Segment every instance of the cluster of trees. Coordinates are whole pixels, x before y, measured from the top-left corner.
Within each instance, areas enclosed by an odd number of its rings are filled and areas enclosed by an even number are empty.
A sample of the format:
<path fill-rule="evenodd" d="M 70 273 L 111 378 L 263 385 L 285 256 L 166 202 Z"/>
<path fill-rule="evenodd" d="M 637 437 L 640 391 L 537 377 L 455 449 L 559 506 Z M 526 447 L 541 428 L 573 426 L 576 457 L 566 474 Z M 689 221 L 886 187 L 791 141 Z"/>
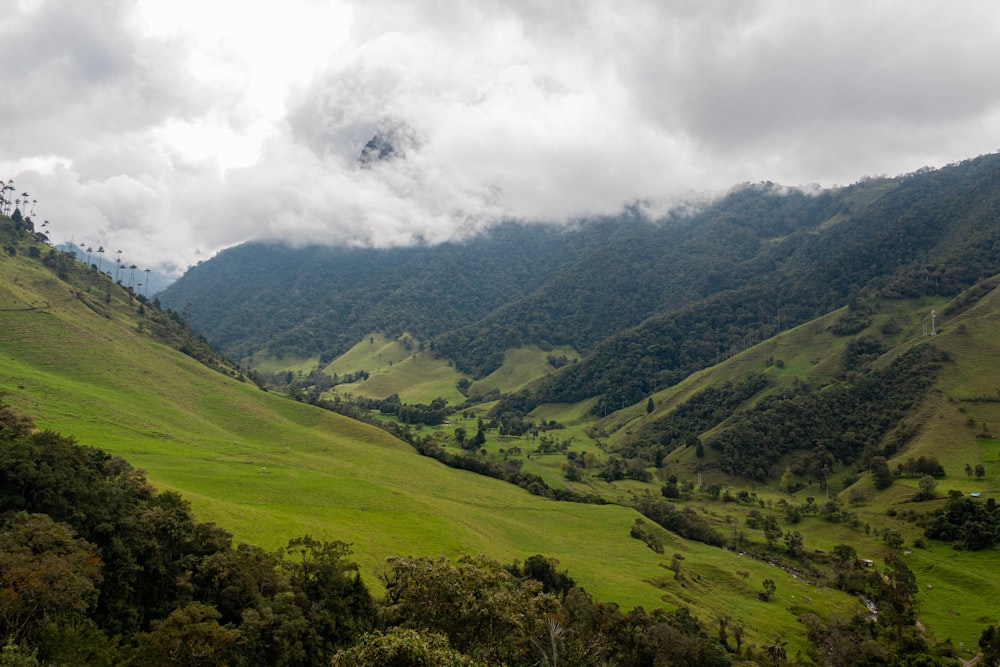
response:
<path fill-rule="evenodd" d="M 915 458 L 909 456 L 904 462 L 898 463 L 895 473 L 898 476 L 907 476 L 913 478 L 927 476 L 938 479 L 945 477 L 945 470 L 943 466 L 936 457 L 921 455 Z"/>
<path fill-rule="evenodd" d="M 447 407 L 447 401 L 440 397 L 433 400 L 429 405 L 419 404 L 403 404 L 398 394 L 393 394 L 385 399 L 379 400 L 372 400 L 366 399 L 359 402 L 360 406 L 376 410 L 383 414 L 394 415 L 404 424 L 421 424 L 433 426 L 441 424 L 446 421 L 447 417 L 453 411 Z"/>
<path fill-rule="evenodd" d="M 599 478 L 609 482 L 631 479 L 643 482 L 650 482 L 654 476 L 646 469 L 648 463 L 642 459 L 627 459 L 614 455 L 610 455 L 605 463 L 597 474 Z"/>
<path fill-rule="evenodd" d="M 665 500 L 658 500 L 650 496 L 641 496 L 636 503 L 636 509 L 642 514 L 662 527 L 686 538 L 714 546 L 722 546 L 726 544 L 724 536 L 714 529 L 711 524 L 691 507 L 679 509 L 673 504 Z"/>
<path fill-rule="evenodd" d="M 671 411 L 667 416 L 660 418 L 645 427 L 636 439 L 624 445 L 619 452 L 624 456 L 631 457 L 649 454 L 652 449 L 661 450 L 666 453 L 683 446 L 697 446 L 701 434 L 724 422 L 736 412 L 742 404 L 767 387 L 769 381 L 763 374 L 754 372 L 737 382 L 729 382 L 703 390 Z"/>
<path fill-rule="evenodd" d="M 878 445 L 882 436 L 899 423 L 909 407 L 921 399 L 933 382 L 934 372 L 947 358 L 931 344 L 921 344 L 900 355 L 889 366 L 819 389 L 803 384 L 764 399 L 752 408 L 739 413 L 725 430 L 707 443 L 721 454 L 719 465 L 724 471 L 760 480 L 768 478 L 776 461 L 790 450 L 813 450 L 818 443 L 826 443 L 833 457 L 846 464 L 859 460 L 867 467 L 879 453 Z"/>
<path fill-rule="evenodd" d="M 951 491 L 947 505 L 921 520 L 925 528 L 924 533 L 928 538 L 952 543 L 957 548 L 972 550 L 984 549 L 1000 542 L 1000 510 L 994 498 L 989 498 L 984 502 L 964 495 L 958 491 Z"/>
<path fill-rule="evenodd" d="M 639 324 L 659 312 L 672 311 L 722 292 L 736 288 L 768 269 L 760 260 L 768 239 L 781 238 L 814 226 L 835 213 L 839 204 L 828 192 L 814 198 L 767 183 L 738 188 L 726 197 L 690 215 L 676 214 L 654 224 L 630 213 L 615 221 L 616 233 L 585 260 L 556 275 L 540 289 L 522 296 L 507 308 L 465 328 L 439 337 L 437 349 L 454 360 L 457 366 L 477 375 L 492 372 L 505 349 L 526 342 L 568 346 L 589 354 L 605 339 Z M 656 285 L 671 285 L 667 290 L 650 289 Z"/>

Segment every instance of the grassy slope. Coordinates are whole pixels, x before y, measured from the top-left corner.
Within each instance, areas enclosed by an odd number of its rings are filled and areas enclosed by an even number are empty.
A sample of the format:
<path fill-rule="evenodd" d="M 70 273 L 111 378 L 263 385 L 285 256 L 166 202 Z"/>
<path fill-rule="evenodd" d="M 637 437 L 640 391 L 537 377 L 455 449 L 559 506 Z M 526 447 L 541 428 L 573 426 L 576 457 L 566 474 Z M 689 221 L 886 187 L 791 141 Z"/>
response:
<path fill-rule="evenodd" d="M 792 601 L 810 598 L 821 613 L 855 604 L 844 596 L 812 587 L 760 562 L 746 562 L 734 553 L 687 542 L 663 533 L 668 555 L 656 555 L 627 534 L 637 515 L 624 507 L 579 505 L 542 500 L 508 484 L 443 467 L 377 429 L 266 393 L 213 372 L 136 332 L 141 318 L 119 290 L 112 293 L 118 307 L 113 319 L 100 317 L 73 297 L 71 290 L 40 265 L 20 258 L 0 260 L 0 381 L 5 401 L 35 418 L 38 426 L 72 434 L 83 444 L 100 447 L 146 469 L 149 479 L 161 489 L 176 489 L 191 500 L 198 516 L 232 530 L 237 539 L 274 548 L 303 533 L 351 542 L 369 582 L 385 556 L 398 553 L 428 555 L 484 552 L 505 561 L 541 553 L 557 558 L 596 598 L 649 607 L 691 603 L 709 622 L 715 609 L 726 610 L 746 623 L 749 639 L 762 642 L 779 633 L 802 645 L 801 629 L 788 608 Z M 663 567 L 673 552 L 686 554 L 684 588 Z M 778 604 L 759 602 L 755 596 L 764 577 L 778 581 Z M 752 572 L 747 581 L 735 576 L 737 568 Z M 710 610 L 700 602 L 708 596 L 718 604 Z"/>
<path fill-rule="evenodd" d="M 904 345 L 923 339 L 923 325 L 928 324 L 931 307 L 939 312 L 937 345 L 948 352 L 955 362 L 945 365 L 936 388 L 906 420 L 921 426 L 919 435 L 889 462 L 892 469 L 909 457 L 934 456 L 945 466 L 947 477 L 938 483 L 938 500 L 921 503 L 909 502 L 916 490 L 916 480 L 900 478 L 887 491 L 875 491 L 867 475 L 843 491 L 840 480 L 851 471 L 838 469 L 831 480 L 831 493 L 872 527 L 889 527 L 902 531 L 909 546 L 922 536 L 922 528 L 899 517 L 889 517 L 887 511 L 924 513 L 942 505 L 948 489 L 994 495 L 1000 490 L 1000 439 L 977 437 L 985 423 L 994 436 L 1000 434 L 1000 387 L 995 364 L 1000 355 L 1000 294 L 993 292 L 968 311 L 947 321 L 940 317 L 946 304 L 942 301 L 882 301 L 869 330 L 873 333 L 890 320 L 901 328 L 890 340 Z M 780 386 L 795 376 L 820 380 L 830 378 L 847 338 L 836 337 L 827 330 L 840 313 L 834 313 L 767 341 L 654 396 L 656 410 L 646 416 L 644 401 L 594 423 L 609 433 L 612 447 L 644 422 L 662 416 L 707 386 L 740 378 L 750 371 L 765 372 Z M 1000 619 L 995 602 L 1000 594 L 1000 584 L 992 575 L 1000 564 L 1000 548 L 971 553 L 955 550 L 947 545 L 924 540 L 925 548 L 906 547 L 907 558 L 920 583 L 920 617 L 931 636 L 974 647 L 983 627 Z M 839 543 L 853 544 L 862 556 L 881 559 L 887 551 L 882 543 L 860 532 L 816 519 L 805 519 L 802 523 L 781 528 L 801 531 L 807 547 L 827 550 Z M 733 490 L 753 489 L 761 499 L 775 501 L 784 497 L 774 485 L 756 485 L 729 475 L 708 471 L 701 476 L 704 483 L 715 482 Z M 682 481 L 696 481 L 698 461 L 692 447 L 669 455 L 667 469 Z M 688 503 L 742 525 L 747 507 L 696 498 Z M 965 475 L 964 466 L 984 463 L 988 475 L 981 480 Z M 802 503 L 808 494 L 824 500 L 824 494 L 814 484 L 795 495 L 794 502 Z M 868 498 L 863 505 L 851 508 L 847 501 L 851 489 L 863 491 Z M 620 493 L 641 490 L 643 485 L 628 482 L 609 485 Z M 717 453 L 707 447 L 705 461 L 711 463 Z M 783 368 L 767 364 L 768 358 L 783 360 Z"/>
<path fill-rule="evenodd" d="M 462 376 L 444 360 L 435 359 L 429 354 L 417 350 L 417 343 L 410 341 L 408 350 L 400 339 L 388 340 L 381 334 L 370 334 L 322 370 L 330 375 L 337 374 L 342 375 L 363 370 L 371 374 L 369 379 L 337 386 L 331 393 L 350 394 L 369 398 L 382 399 L 397 393 L 403 402 L 411 404 L 429 404 L 438 397 L 444 398 L 452 405 L 463 402 L 465 398 L 455 387 Z"/>
<path fill-rule="evenodd" d="M 548 356 L 565 356 L 569 359 L 576 359 L 580 356 L 571 348 L 563 346 L 553 348 L 547 351 L 543 350 L 536 345 L 529 345 L 524 347 L 509 350 L 505 353 L 503 364 L 491 374 L 475 382 L 470 388 L 470 395 L 482 395 L 495 388 L 504 393 L 515 393 L 542 377 L 552 372 L 552 367 L 548 362 Z"/>
<path fill-rule="evenodd" d="M 831 479 L 831 493 L 870 526 L 901 530 L 909 546 L 923 533 L 913 522 L 886 513 L 927 512 L 942 504 L 946 490 L 995 492 L 1000 474 L 1000 440 L 977 438 L 983 425 L 1000 435 L 1000 388 L 992 368 L 1000 354 L 1000 335 L 994 334 L 1000 314 L 999 297 L 994 293 L 965 313 L 946 321 L 939 317 L 937 343 L 957 360 L 943 370 L 937 388 L 907 419 L 921 427 L 918 437 L 889 462 L 891 467 L 911 456 L 928 455 L 939 458 L 949 475 L 939 482 L 939 501 L 910 503 L 917 481 L 900 478 L 889 490 L 877 492 L 866 475 L 846 490 L 839 483 L 852 471 L 838 468 Z M 603 429 L 610 452 L 646 421 L 660 417 L 707 386 L 743 377 L 749 371 L 765 372 L 778 388 L 798 377 L 821 382 L 832 380 L 839 370 L 839 357 L 849 338 L 833 335 L 829 329 L 842 311 L 788 331 L 654 396 L 656 410 L 647 416 L 644 401 L 598 421 L 587 415 L 588 403 L 540 406 L 533 414 L 534 418 L 562 422 L 567 428 L 551 433 L 559 439 L 572 438 L 571 450 L 605 454 L 587 433 L 588 426 Z M 974 645 L 983 626 L 998 619 L 994 602 L 1000 590 L 990 575 L 1000 563 L 998 548 L 970 554 L 927 541 L 925 548 L 907 547 L 907 559 L 920 580 L 920 618 L 931 637 Z M 674 550 L 687 555 L 686 567 L 695 575 L 685 580 L 685 587 L 662 574 L 650 580 L 662 585 L 667 599 L 674 603 L 694 600 L 693 594 L 712 598 L 712 614 L 731 613 L 736 618 L 748 618 L 747 608 L 765 625 L 786 633 L 796 625 L 788 610 L 806 596 L 828 613 L 840 596 L 816 597 L 813 590 L 789 591 L 783 618 L 774 605 L 754 606 L 760 579 L 768 577 L 787 584 L 805 585 L 790 576 L 775 577 L 773 568 L 754 570 L 728 552 L 687 544 Z M 914 300 L 881 302 L 868 331 L 902 346 L 921 340 L 932 308 L 944 313 L 945 301 Z M 524 468 L 542 476 L 553 487 L 567 486 L 626 503 L 632 494 L 658 491 L 658 485 L 627 481 L 608 484 L 597 481 L 573 484 L 562 479 L 563 454 L 534 455 L 524 460 Z M 809 517 L 793 527 L 782 524 L 783 529 L 801 531 L 808 549 L 830 550 L 835 544 L 852 543 L 862 556 L 880 560 L 887 552 L 881 541 L 860 531 Z M 496 386 L 503 391 L 517 390 L 548 371 L 544 351 L 527 348 L 508 352 L 503 369 L 472 388 Z M 695 497 L 687 503 L 715 517 L 723 531 L 728 523 L 742 527 L 748 507 Z M 703 483 L 717 482 L 734 492 L 743 488 L 755 491 L 762 500 L 776 502 L 784 496 L 772 485 L 753 485 L 739 478 L 707 470 L 702 476 Z M 386 370 L 394 393 L 414 392 L 431 373 L 405 372 L 406 360 Z M 666 469 L 683 481 L 697 481 L 697 461 L 691 449 L 669 455 Z M 534 446 L 526 439 L 490 436 L 485 449 L 491 452 L 517 445 L 528 453 Z M 964 464 L 985 463 L 989 474 L 982 481 L 965 476 Z M 800 504 L 808 494 L 824 501 L 826 495 L 813 484 L 792 499 Z M 851 508 L 847 502 L 851 489 L 865 493 L 865 504 Z M 752 569 L 750 584 L 734 576 L 735 569 Z M 880 328 L 891 321 L 899 332 L 885 337 Z M 454 424 L 474 428 L 474 423 L 454 417 Z M 749 537 L 762 541 L 762 536 L 748 529 Z M 708 448 L 707 462 L 718 454 Z M 446 382 L 458 381 L 454 374 Z"/>

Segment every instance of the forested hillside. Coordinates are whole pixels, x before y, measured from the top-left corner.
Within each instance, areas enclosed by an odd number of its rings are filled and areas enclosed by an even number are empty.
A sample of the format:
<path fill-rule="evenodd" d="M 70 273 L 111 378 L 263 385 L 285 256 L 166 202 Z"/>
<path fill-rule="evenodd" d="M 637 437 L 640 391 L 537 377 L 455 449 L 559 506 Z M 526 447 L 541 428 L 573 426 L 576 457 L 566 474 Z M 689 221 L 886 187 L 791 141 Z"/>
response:
<path fill-rule="evenodd" d="M 588 225 L 585 233 L 575 233 L 550 226 L 526 227 L 512 223 L 466 241 L 427 247 L 381 249 L 319 247 L 291 248 L 283 245 L 251 243 L 232 248 L 195 267 L 159 296 L 163 303 L 184 313 L 193 324 L 229 355 L 240 359 L 265 349 L 276 356 L 321 354 L 330 359 L 373 330 L 395 335 L 406 332 L 425 340 L 477 320 L 502 307 L 515 294 L 529 291 L 580 257 L 606 244 L 618 228 L 608 223 Z"/>
<path fill-rule="evenodd" d="M 498 369 L 507 350 L 530 344 L 572 347 L 585 357 L 553 377 L 535 393 L 537 402 L 572 402 L 599 395 L 598 415 L 634 402 L 775 333 L 810 320 L 870 293 L 889 298 L 953 294 L 1000 270 L 1000 155 L 989 155 L 935 170 L 928 169 L 896 178 L 866 179 L 848 187 L 808 193 L 771 184 L 745 185 L 693 213 L 675 213 L 654 222 L 636 214 L 580 222 L 568 228 L 509 224 L 462 243 L 388 250 L 246 245 L 231 249 L 193 269 L 161 296 L 165 304 L 186 313 L 211 341 L 230 354 L 246 359 L 258 352 L 329 360 L 374 330 L 392 335 L 409 332 L 473 379 Z"/>

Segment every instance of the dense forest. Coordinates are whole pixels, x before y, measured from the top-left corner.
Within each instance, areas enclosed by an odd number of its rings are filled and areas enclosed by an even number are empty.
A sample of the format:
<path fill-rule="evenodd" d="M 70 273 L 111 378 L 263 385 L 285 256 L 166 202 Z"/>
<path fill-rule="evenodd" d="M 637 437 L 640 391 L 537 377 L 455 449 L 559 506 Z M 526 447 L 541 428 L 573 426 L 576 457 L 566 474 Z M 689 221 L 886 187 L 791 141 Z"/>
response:
<path fill-rule="evenodd" d="M 512 294 L 532 288 L 609 240 L 618 228 L 608 223 L 587 226 L 587 233 L 574 234 L 551 225 L 530 228 L 509 222 L 486 235 L 431 247 L 379 249 L 318 247 L 294 248 L 271 244 L 249 243 L 226 250 L 210 260 L 191 268 L 181 279 L 158 296 L 164 304 L 185 314 L 188 320 L 231 357 L 240 358 L 266 348 L 276 355 L 321 355 L 330 359 L 373 330 L 396 335 L 406 332 L 425 340 L 475 321 L 504 306 Z"/>

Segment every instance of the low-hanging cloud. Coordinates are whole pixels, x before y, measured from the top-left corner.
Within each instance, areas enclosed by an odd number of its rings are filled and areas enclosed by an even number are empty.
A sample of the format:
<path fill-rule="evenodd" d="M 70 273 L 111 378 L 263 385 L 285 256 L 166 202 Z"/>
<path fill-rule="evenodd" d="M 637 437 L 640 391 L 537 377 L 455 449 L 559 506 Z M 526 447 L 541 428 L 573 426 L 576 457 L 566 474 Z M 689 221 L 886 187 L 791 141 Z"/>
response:
<path fill-rule="evenodd" d="M 615 212 L 638 201 L 655 212 L 687 198 L 745 181 L 772 180 L 789 185 L 848 183 L 867 175 L 899 173 L 985 153 L 1000 148 L 1000 89 L 989 85 L 1000 54 L 1000 8 L 989 2 L 953 2 L 787 3 L 771 0 L 706 3 L 684 1 L 413 3 L 391 0 L 334 3 L 294 0 L 268 9 L 225 0 L 177 0 L 166 13 L 162 3 L 140 0 L 106 0 L 95 8 L 46 0 L 19 0 L 0 16 L 0 86 L 0 173 L 39 200 L 37 217 L 51 219 L 54 238 L 116 248 L 145 265 L 186 265 L 250 238 L 382 246 L 460 239 L 507 218 L 552 222 Z M 376 133 L 399 144 L 391 159 L 360 163 L 363 147 Z"/>

